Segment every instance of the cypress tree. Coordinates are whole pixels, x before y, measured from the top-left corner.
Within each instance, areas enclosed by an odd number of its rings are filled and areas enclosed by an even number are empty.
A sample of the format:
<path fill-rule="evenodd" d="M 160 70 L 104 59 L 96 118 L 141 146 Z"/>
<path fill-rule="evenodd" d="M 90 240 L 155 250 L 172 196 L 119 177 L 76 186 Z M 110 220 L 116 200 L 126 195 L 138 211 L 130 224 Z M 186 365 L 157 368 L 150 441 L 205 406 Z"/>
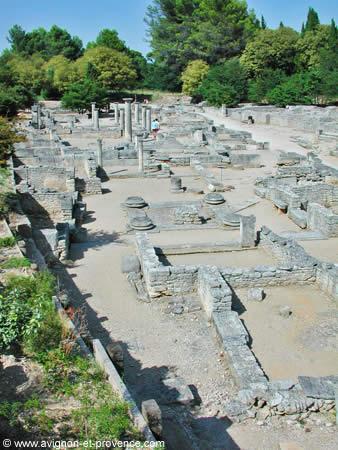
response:
<path fill-rule="evenodd" d="M 308 12 L 307 19 L 305 27 L 305 31 L 311 31 L 315 30 L 320 23 L 318 13 L 311 7 L 310 7 Z"/>
<path fill-rule="evenodd" d="M 284 25 L 282 21 L 281 21 L 279 25 L 279 28 L 284 28 Z"/>
<path fill-rule="evenodd" d="M 263 15 L 261 17 L 261 27 L 262 29 L 266 29 L 267 25 L 266 26 L 266 22 Z"/>

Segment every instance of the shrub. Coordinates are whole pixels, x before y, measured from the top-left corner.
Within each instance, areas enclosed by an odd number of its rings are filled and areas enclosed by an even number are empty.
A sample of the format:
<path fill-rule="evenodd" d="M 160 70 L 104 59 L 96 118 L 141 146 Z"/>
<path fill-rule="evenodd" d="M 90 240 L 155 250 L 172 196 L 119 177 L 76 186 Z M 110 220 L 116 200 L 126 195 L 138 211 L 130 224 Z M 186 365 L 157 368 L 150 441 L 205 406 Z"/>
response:
<path fill-rule="evenodd" d="M 286 80 L 287 78 L 286 74 L 282 71 L 278 69 L 276 70 L 270 69 L 266 69 L 260 76 L 253 80 L 249 80 L 248 93 L 248 97 L 249 101 L 258 103 L 266 101 L 266 96 L 268 92 Z"/>
<path fill-rule="evenodd" d="M 294 104 L 309 104 L 318 103 L 318 98 L 320 91 L 321 78 L 317 71 L 313 71 L 296 74 L 290 77 L 284 82 L 267 93 L 267 100 L 271 103 L 283 107 Z"/>
<path fill-rule="evenodd" d="M 47 272 L 42 272 L 32 277 L 14 276 L 10 277 L 0 297 L 0 349 L 8 349 L 12 344 L 17 343 L 22 344 L 32 353 L 42 352 L 59 344 L 61 337 L 61 323 L 53 304 L 52 297 L 54 290 L 54 278 Z"/>
<path fill-rule="evenodd" d="M 202 82 L 204 78 L 207 74 L 209 69 L 209 65 L 201 60 L 196 60 L 190 62 L 187 66 L 183 73 L 182 72 L 181 78 L 183 82 L 182 90 L 183 94 L 192 95 Z"/>
<path fill-rule="evenodd" d="M 228 106 L 233 106 L 245 99 L 247 91 L 247 82 L 245 73 L 239 62 L 238 58 L 233 58 L 221 64 L 219 64 L 211 68 L 203 80 L 196 93 L 200 95 L 211 104 L 218 106 L 225 104 Z"/>

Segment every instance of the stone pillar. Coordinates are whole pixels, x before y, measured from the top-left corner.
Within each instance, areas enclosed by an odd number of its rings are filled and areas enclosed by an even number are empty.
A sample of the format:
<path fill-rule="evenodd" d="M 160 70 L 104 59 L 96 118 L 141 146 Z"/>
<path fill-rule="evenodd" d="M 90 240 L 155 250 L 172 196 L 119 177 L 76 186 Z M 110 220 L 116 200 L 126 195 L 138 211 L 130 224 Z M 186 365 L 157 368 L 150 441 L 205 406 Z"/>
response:
<path fill-rule="evenodd" d="M 37 128 L 40 129 L 41 129 L 41 106 L 38 102 L 37 107 Z"/>
<path fill-rule="evenodd" d="M 122 136 L 124 135 L 125 127 L 125 110 L 126 109 L 122 108 L 118 111 L 120 111 L 119 121 L 120 125 L 121 135 Z"/>
<path fill-rule="evenodd" d="M 256 231 L 255 227 L 256 223 L 256 218 L 253 214 L 249 216 L 241 216 L 240 219 L 240 243 L 241 247 L 253 247 L 255 246 L 256 236 Z"/>
<path fill-rule="evenodd" d="M 114 108 L 114 104 L 115 103 L 111 102 L 109 104 L 109 109 L 111 112 Z"/>
<path fill-rule="evenodd" d="M 144 172 L 144 155 L 143 140 L 140 136 L 138 139 L 138 155 L 139 169 L 138 167 L 139 173 L 143 174 Z"/>
<path fill-rule="evenodd" d="M 142 128 L 145 129 L 146 129 L 146 116 L 147 106 L 143 105 L 142 106 Z"/>
<path fill-rule="evenodd" d="M 94 116 L 93 114 L 93 126 L 95 130 L 99 130 L 99 110 L 95 108 L 93 112 Z"/>
<path fill-rule="evenodd" d="M 176 176 L 172 176 L 170 180 L 171 182 L 171 191 L 174 192 L 181 192 L 182 190 L 182 180 L 181 178 Z"/>
<path fill-rule="evenodd" d="M 97 165 L 101 168 L 103 168 L 103 164 L 102 149 L 102 140 L 103 139 L 99 138 L 97 140 L 98 147 L 97 148 Z"/>
<path fill-rule="evenodd" d="M 96 104 L 97 103 L 93 102 L 91 104 L 91 111 L 92 123 L 93 127 L 95 125 L 94 122 L 94 112 L 96 108 Z"/>
<path fill-rule="evenodd" d="M 151 115 L 152 111 L 151 108 L 147 108 L 146 111 L 146 130 L 149 134 L 151 131 L 151 124 L 152 120 Z"/>
<path fill-rule="evenodd" d="M 134 104 L 134 119 L 136 124 L 139 124 L 140 122 L 140 103 L 136 102 Z"/>
<path fill-rule="evenodd" d="M 118 103 L 114 103 L 114 110 L 115 120 L 115 124 L 119 125 L 119 105 Z"/>
<path fill-rule="evenodd" d="M 129 142 L 132 142 L 132 118 L 131 103 L 133 99 L 131 98 L 124 98 L 125 106 L 125 128 L 124 132 L 125 136 Z"/>

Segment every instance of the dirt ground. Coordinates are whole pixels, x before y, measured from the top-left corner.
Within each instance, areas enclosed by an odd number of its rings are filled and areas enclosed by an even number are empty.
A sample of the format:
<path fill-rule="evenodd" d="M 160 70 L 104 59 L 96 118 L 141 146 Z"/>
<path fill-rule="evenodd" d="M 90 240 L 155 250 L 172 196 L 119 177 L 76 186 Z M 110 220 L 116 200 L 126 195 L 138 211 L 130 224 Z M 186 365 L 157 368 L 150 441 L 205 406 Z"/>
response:
<path fill-rule="evenodd" d="M 338 361 L 337 357 L 338 342 L 337 338 L 338 324 L 335 317 L 336 307 L 333 300 L 327 297 L 315 286 L 289 286 L 285 287 L 270 287 L 265 289 L 266 297 L 262 302 L 246 301 L 247 290 L 241 289 L 235 291 L 246 310 L 240 315 L 252 339 L 252 349 L 269 378 L 273 380 L 286 378 L 293 379 L 296 383 L 298 375 L 319 376 L 335 375 L 338 371 Z M 281 306 L 289 306 L 293 312 L 289 318 L 284 318 L 278 313 Z"/>
<path fill-rule="evenodd" d="M 133 234 L 126 234 L 126 215 L 122 212 L 121 203 L 130 195 L 140 195 L 148 202 L 180 201 L 181 197 L 170 192 L 170 179 L 125 179 L 113 179 L 103 184 L 104 195 L 85 198 L 89 215 L 86 225 L 90 236 L 87 243 L 71 245 L 71 257 L 74 261 L 74 266 L 67 269 L 65 280 L 78 305 L 86 305 L 87 317 L 91 334 L 105 342 L 116 340 L 124 346 L 126 360 L 125 381 L 138 402 L 147 398 L 156 398 L 160 400 L 163 393 L 163 379 L 174 374 L 182 376 L 186 383 L 191 385 L 202 401 L 203 406 L 192 411 L 191 426 L 203 444 L 203 450 L 278 450 L 280 441 L 295 441 L 306 450 L 330 450 L 338 447 L 338 441 L 333 428 L 322 424 L 313 425 L 306 434 L 302 425 L 290 425 L 282 421 L 273 425 L 260 426 L 253 422 L 232 425 L 223 415 L 221 406 L 235 387 L 211 328 L 202 312 L 198 311 L 176 315 L 168 312 L 169 303 L 173 299 L 154 300 L 151 304 L 138 302 L 135 293 L 120 270 L 121 256 L 134 253 Z M 308 348 L 307 342 L 302 342 L 301 335 L 306 335 L 306 326 L 319 323 L 322 316 L 327 320 L 326 314 L 330 309 L 320 295 L 321 302 L 316 302 L 319 292 L 302 291 L 299 299 L 296 291 L 269 289 L 266 300 L 261 304 L 244 305 L 248 309 L 241 316 L 254 336 L 254 350 L 271 377 L 295 376 L 304 369 L 308 374 L 312 367 L 319 374 L 337 369 L 337 365 L 322 350 Z M 243 126 L 254 133 L 254 138 L 272 142 L 272 150 L 266 153 L 266 167 L 261 169 L 229 170 L 222 173 L 226 182 L 235 186 L 235 190 L 224 194 L 229 203 L 234 204 L 253 196 L 253 182 L 258 174 L 263 175 L 271 170 L 276 156 L 275 149 L 294 150 L 295 144 L 289 145 L 290 130 L 274 131 L 258 127 Z M 210 229 L 153 233 L 149 236 L 155 245 L 192 242 L 207 242 L 229 240 L 237 233 Z M 245 214 L 256 214 L 257 226 L 266 225 L 277 231 L 299 231 L 298 227 L 284 215 L 279 215 L 270 202 L 261 199 L 258 204 L 245 210 Z M 289 304 L 295 310 L 290 322 L 282 322 L 277 317 L 270 320 L 270 312 L 274 313 L 279 302 Z M 293 359 L 292 367 L 284 368 L 276 355 L 277 337 L 281 339 L 280 360 L 285 362 L 290 354 Z M 175 173 L 190 175 L 185 181 L 197 181 L 187 168 L 174 169 Z M 169 441 L 168 450 L 183 450 L 184 446 L 178 445 L 176 439 L 176 445 Z M 237 122 L 224 120 L 225 125 L 235 128 L 243 127 Z M 195 194 L 185 193 L 181 200 L 194 200 L 198 198 Z M 309 316 L 309 321 L 301 327 L 303 315 Z M 175 434 L 172 420 L 168 431 Z M 262 330 L 266 330 L 266 335 L 258 329 L 263 320 Z M 266 258 L 258 264 L 268 264 Z M 170 423 L 170 411 L 165 419 Z M 206 255 L 198 255 L 203 262 Z M 116 171 L 127 169 L 115 167 Z M 310 330 L 309 339 L 313 339 Z M 177 428 L 176 437 L 180 434 Z M 176 262 L 176 256 L 171 260 Z"/>

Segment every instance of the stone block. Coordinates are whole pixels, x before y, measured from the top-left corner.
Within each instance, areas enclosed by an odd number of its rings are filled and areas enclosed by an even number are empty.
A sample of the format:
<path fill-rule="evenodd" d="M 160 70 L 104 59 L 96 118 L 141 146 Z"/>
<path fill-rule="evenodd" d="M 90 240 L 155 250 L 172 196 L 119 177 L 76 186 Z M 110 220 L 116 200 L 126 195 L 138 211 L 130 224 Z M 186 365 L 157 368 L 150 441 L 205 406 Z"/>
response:
<path fill-rule="evenodd" d="M 194 401 L 194 397 L 192 392 L 189 387 L 181 377 L 175 377 L 177 378 L 166 379 L 162 381 L 166 389 L 163 389 L 164 401 L 167 403 L 177 403 L 185 405 L 189 405 Z"/>
<path fill-rule="evenodd" d="M 247 297 L 248 301 L 261 301 L 265 298 L 265 294 L 263 289 L 259 288 L 251 288 L 253 289 L 249 289 L 248 292 Z"/>
<path fill-rule="evenodd" d="M 142 414 L 148 424 L 149 428 L 159 437 L 162 433 L 162 414 L 160 409 L 157 403 L 154 399 L 150 399 L 142 402 L 141 407 Z"/>
<path fill-rule="evenodd" d="M 279 315 L 284 318 L 289 318 L 291 316 L 292 312 L 291 308 L 288 306 L 283 306 L 279 308 Z"/>

